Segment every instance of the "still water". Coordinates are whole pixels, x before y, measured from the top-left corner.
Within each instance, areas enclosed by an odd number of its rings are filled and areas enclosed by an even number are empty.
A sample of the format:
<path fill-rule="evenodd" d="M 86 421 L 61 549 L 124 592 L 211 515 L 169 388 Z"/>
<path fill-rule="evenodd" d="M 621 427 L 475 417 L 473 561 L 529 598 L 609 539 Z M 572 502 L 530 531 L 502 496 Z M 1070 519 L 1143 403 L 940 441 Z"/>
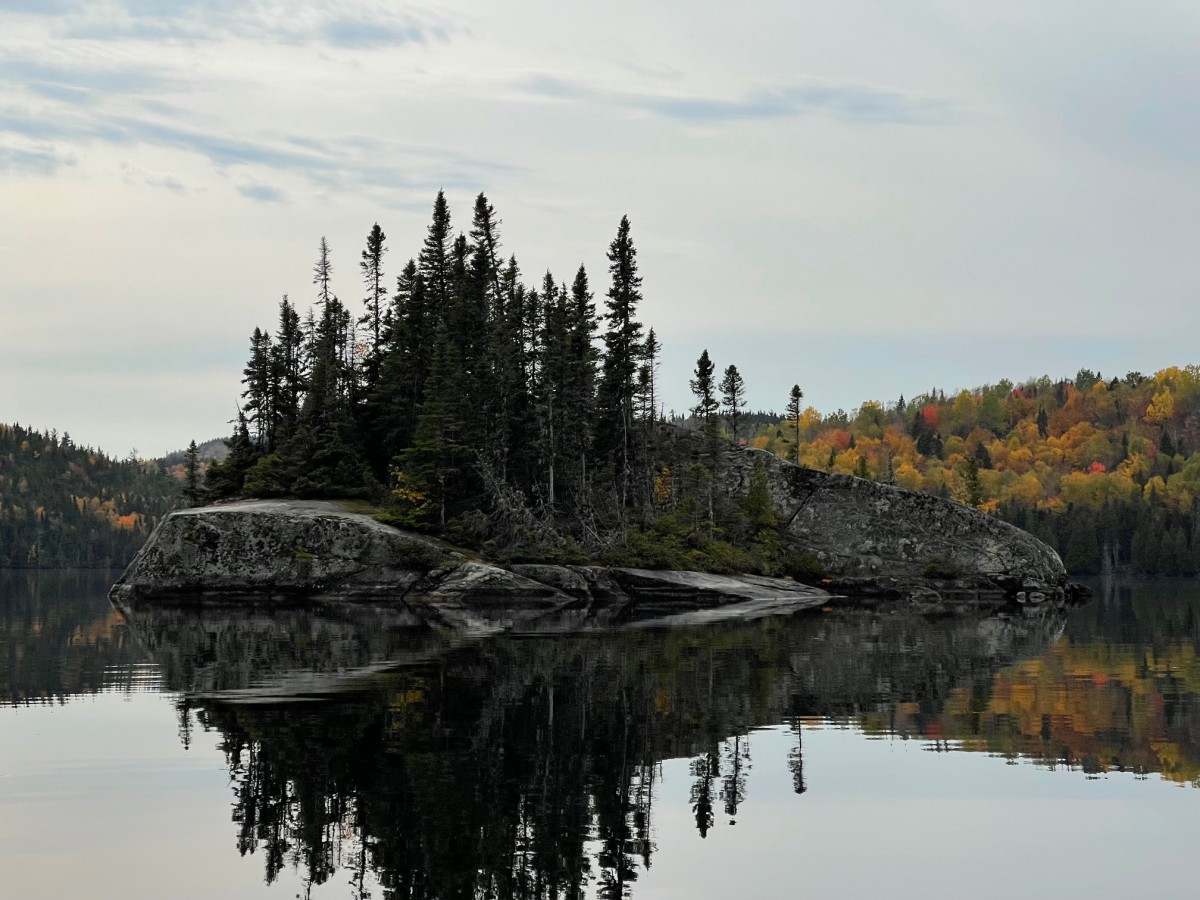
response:
<path fill-rule="evenodd" d="M 125 619 L 108 607 L 104 575 L 0 573 L 0 898 L 579 897 L 1194 897 L 1200 825 L 1200 584 L 1176 582 L 1102 588 L 1090 606 L 1028 618 L 925 619 L 894 610 L 815 612 L 754 622 L 574 635 L 451 640 L 412 632 L 375 611 L 162 612 Z"/>

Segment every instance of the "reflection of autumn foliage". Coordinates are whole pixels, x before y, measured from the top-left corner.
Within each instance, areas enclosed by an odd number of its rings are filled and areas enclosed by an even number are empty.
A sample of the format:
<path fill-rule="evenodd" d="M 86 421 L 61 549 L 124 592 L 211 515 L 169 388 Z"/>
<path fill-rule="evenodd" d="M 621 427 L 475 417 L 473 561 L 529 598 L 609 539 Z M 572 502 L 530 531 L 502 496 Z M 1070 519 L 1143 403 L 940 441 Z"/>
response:
<path fill-rule="evenodd" d="M 1063 766 L 1092 773 L 1119 771 L 1142 774 L 1159 773 L 1166 780 L 1200 787 L 1200 656 L 1195 638 L 1132 644 L 1066 637 L 1040 657 L 1000 670 L 988 684 L 957 687 L 934 714 L 915 703 L 898 704 L 894 713 L 862 716 L 866 731 L 957 742 L 963 749 L 1033 759 L 1052 768 Z"/>
<path fill-rule="evenodd" d="M 71 694 L 110 690 L 132 690 L 140 685 L 133 663 L 141 659 L 141 652 L 131 637 L 123 617 L 107 603 L 106 594 L 111 578 L 103 572 L 0 572 L 0 645 L 5 649 L 7 665 L 0 666 L 0 705 L 59 700 Z"/>

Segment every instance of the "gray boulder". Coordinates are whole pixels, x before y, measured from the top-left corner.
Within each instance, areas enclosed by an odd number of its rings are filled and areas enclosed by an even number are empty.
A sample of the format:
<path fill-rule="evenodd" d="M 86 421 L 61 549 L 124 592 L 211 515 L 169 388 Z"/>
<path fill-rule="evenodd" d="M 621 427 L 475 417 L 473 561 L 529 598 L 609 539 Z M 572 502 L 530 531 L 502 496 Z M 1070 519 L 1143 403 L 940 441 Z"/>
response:
<path fill-rule="evenodd" d="M 1019 592 L 1038 592 L 1058 599 L 1070 592 L 1065 569 L 1056 552 L 1021 529 L 957 502 L 849 476 L 831 474 L 796 466 L 762 450 L 729 450 L 724 457 L 729 495 L 741 498 L 748 492 L 756 459 L 764 465 L 775 513 L 784 535 L 796 553 L 812 556 L 814 575 L 836 590 L 909 596 L 918 591 L 935 591 L 940 594 L 968 594 L 1015 599 Z"/>
<path fill-rule="evenodd" d="M 398 610 L 411 621 L 471 632 L 503 630 L 553 630 L 690 614 L 699 610 L 722 609 L 721 616 L 755 615 L 822 605 L 833 599 L 828 592 L 786 580 L 582 566 L 528 565 L 505 568 L 469 558 L 437 541 L 393 528 L 326 501 L 242 501 L 174 512 L 163 520 L 109 595 L 115 604 L 128 612 L 140 607 L 181 604 L 275 605 L 314 600 L 373 604 Z"/>

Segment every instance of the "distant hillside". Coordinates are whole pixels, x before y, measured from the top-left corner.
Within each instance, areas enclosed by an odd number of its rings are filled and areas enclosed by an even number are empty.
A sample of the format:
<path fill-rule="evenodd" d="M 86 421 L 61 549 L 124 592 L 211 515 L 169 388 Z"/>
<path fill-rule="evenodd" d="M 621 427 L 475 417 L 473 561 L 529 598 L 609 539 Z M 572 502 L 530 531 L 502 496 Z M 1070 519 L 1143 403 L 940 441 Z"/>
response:
<path fill-rule="evenodd" d="M 225 438 L 214 438 L 197 444 L 198 457 L 201 462 L 224 461 L 229 455 L 229 447 Z M 175 466 L 184 464 L 187 449 L 181 449 L 172 452 L 163 457 L 159 461 L 165 469 L 171 469 Z"/>
<path fill-rule="evenodd" d="M 164 474 L 158 462 L 116 461 L 91 448 L 76 446 L 67 434 L 45 434 L 15 425 L 0 425 L 0 567 L 56 568 L 61 567 L 116 568 L 127 565 L 159 519 L 179 501 L 181 482 Z"/>
<path fill-rule="evenodd" d="M 1167 368 L 1149 377 L 1136 372 L 1108 380 L 1086 369 L 1071 379 L 1036 379 L 1017 384 L 1008 381 L 948 395 L 939 390 L 887 404 L 867 402 L 850 414 L 841 411 L 824 416 L 810 407 L 796 420 L 780 420 L 748 430 L 751 444 L 811 467 L 890 482 L 909 489 L 949 496 L 1008 519 L 1056 547 L 1073 575 L 1127 569 L 1141 574 L 1200 575 L 1200 366 Z"/>

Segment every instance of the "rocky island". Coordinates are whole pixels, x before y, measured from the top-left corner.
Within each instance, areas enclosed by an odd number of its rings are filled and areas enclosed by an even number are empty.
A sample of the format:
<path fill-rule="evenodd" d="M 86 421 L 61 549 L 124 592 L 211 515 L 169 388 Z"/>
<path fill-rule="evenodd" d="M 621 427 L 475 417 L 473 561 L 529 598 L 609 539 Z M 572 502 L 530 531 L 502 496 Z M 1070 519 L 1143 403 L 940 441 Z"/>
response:
<path fill-rule="evenodd" d="M 727 614 L 746 616 L 825 605 L 837 598 L 904 598 L 920 609 L 970 608 L 986 611 L 1010 604 L 1034 604 L 1067 598 L 1075 592 L 1056 553 L 1026 533 L 959 503 L 861 479 L 803 469 L 758 451 L 729 450 L 723 467 L 728 495 L 735 498 L 748 491 L 756 457 L 763 461 L 781 537 L 819 564 L 809 585 L 792 579 L 591 565 L 495 564 L 426 536 L 392 527 L 331 500 L 246 500 L 176 511 L 162 522 L 112 591 L 112 600 L 125 610 L 144 604 L 187 603 L 276 604 L 311 600 L 357 602 L 395 607 L 414 621 L 460 629 L 560 627 L 618 623 L 669 616 Z"/>

